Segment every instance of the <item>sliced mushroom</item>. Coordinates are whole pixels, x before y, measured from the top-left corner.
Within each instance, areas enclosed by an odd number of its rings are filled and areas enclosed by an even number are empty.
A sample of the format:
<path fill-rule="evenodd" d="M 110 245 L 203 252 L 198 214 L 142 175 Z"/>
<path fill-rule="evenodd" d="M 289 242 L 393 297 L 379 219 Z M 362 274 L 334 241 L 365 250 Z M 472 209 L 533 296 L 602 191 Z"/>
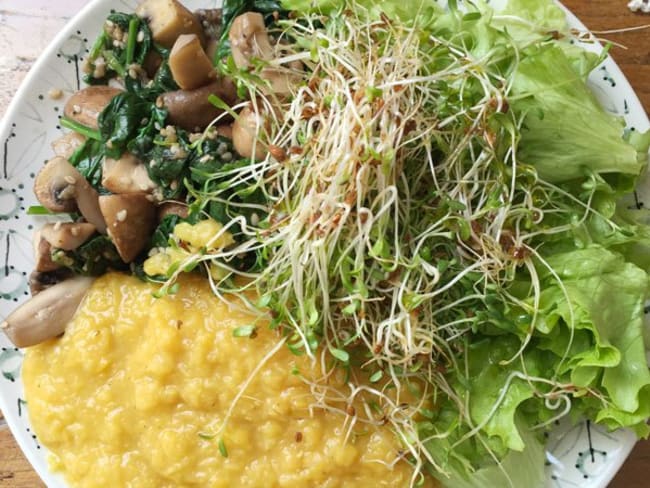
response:
<path fill-rule="evenodd" d="M 224 101 L 227 105 L 231 106 L 237 103 L 237 90 L 233 82 L 227 78 L 221 78 L 209 85 L 191 91 L 181 90 L 166 93 L 161 96 L 161 101 L 169 111 L 168 119 L 171 124 L 179 126 L 185 130 L 198 132 L 204 130 L 214 119 L 223 114 L 223 110 L 216 107 L 209 102 L 208 98 L 210 94 L 214 94 Z"/>
<path fill-rule="evenodd" d="M 87 87 L 74 93 L 66 103 L 64 110 L 65 116 L 83 125 L 95 129 L 99 128 L 97 120 L 99 115 L 110 102 L 121 90 L 108 86 L 99 85 Z"/>
<path fill-rule="evenodd" d="M 55 337 L 63 333 L 67 325 L 74 315 L 93 282 L 95 278 L 77 276 L 46 289 L 16 309 L 0 326 L 16 347 L 29 347 Z"/>
<path fill-rule="evenodd" d="M 63 158 L 56 157 L 51 160 L 40 170 L 35 179 L 34 188 L 34 192 L 37 199 L 44 207 L 53 212 L 72 212 L 77 210 L 76 195 L 76 189 L 75 185 L 80 175 L 78 171 Z"/>
<path fill-rule="evenodd" d="M 196 34 L 203 44 L 204 40 L 203 31 L 199 22 L 195 15 L 186 8 L 179 2 L 175 0 L 146 0 L 137 7 L 136 12 L 137 15 L 147 20 L 154 40 L 167 48 L 171 48 L 174 43 L 179 36 L 185 34 Z"/>
<path fill-rule="evenodd" d="M 231 51 L 236 65 L 240 68 L 246 68 L 250 66 L 253 58 L 270 61 L 274 56 L 273 48 L 270 43 L 263 16 L 259 13 L 247 12 L 235 18 L 229 32 L 229 38 L 231 46 Z"/>
<path fill-rule="evenodd" d="M 263 16 L 258 13 L 249 12 L 236 17 L 229 32 L 229 38 L 231 45 L 231 51 L 236 65 L 240 68 L 250 68 L 253 59 L 259 59 L 265 61 L 271 61 L 278 56 L 270 42 Z M 270 82 L 270 92 L 277 96 L 290 94 L 293 87 L 302 79 L 301 71 L 302 65 L 298 62 L 287 67 L 281 66 L 266 66 L 260 72 L 260 76 Z"/>
<path fill-rule="evenodd" d="M 51 144 L 54 154 L 65 159 L 69 159 L 79 147 L 85 143 L 86 137 L 76 132 L 70 132 L 55 140 Z"/>
<path fill-rule="evenodd" d="M 244 158 L 254 158 L 257 160 L 261 160 L 265 158 L 268 152 L 266 147 L 260 140 L 260 135 L 263 134 L 266 122 L 263 116 L 257 113 L 250 107 L 245 107 L 239 114 L 232 127 L 232 139 L 235 150 Z"/>
<path fill-rule="evenodd" d="M 61 249 L 68 251 L 75 250 L 85 242 L 95 233 L 96 229 L 94 225 L 86 222 L 72 222 L 60 223 L 53 224 L 46 224 L 40 231 L 43 238 L 50 244 L 52 248 Z"/>
<path fill-rule="evenodd" d="M 156 220 L 156 208 L 146 194 L 123 194 L 121 195 L 102 195 L 99 199 L 99 204 L 104 218 L 107 224 L 107 231 L 113 242 L 120 256 L 125 263 L 131 263 L 144 248 L 148 242 L 155 226 Z"/>
<path fill-rule="evenodd" d="M 158 205 L 157 210 L 157 217 L 159 222 L 163 220 L 166 216 L 171 215 L 175 215 L 182 218 L 187 218 L 189 214 L 189 209 L 187 205 L 177 202 L 169 201 Z"/>
<path fill-rule="evenodd" d="M 216 73 L 212 63 L 205 52 L 198 37 L 194 34 L 185 34 L 178 37 L 171 51 L 169 58 L 169 66 L 174 80 L 182 90 L 193 90 L 206 85 L 216 78 Z"/>
<path fill-rule="evenodd" d="M 142 162 L 131 153 L 124 153 L 118 160 L 106 157 L 103 163 L 102 184 L 109 191 L 117 194 L 151 192 L 158 187 L 150 178 L 146 168 Z"/>
<path fill-rule="evenodd" d="M 233 135 L 233 129 L 232 124 L 223 124 L 216 126 L 216 129 L 219 136 L 225 137 L 229 139 L 232 139 Z"/>
<path fill-rule="evenodd" d="M 98 193 L 76 169 L 66 160 L 60 157 L 55 157 L 44 166 L 36 177 L 34 187 L 35 194 L 39 202 L 47 209 L 54 212 L 72 212 L 79 210 L 88 222 L 92 223 L 100 233 L 105 233 L 106 227 L 101 214 L 98 203 Z"/>
<path fill-rule="evenodd" d="M 33 241 L 35 264 L 35 270 L 38 272 L 50 272 L 58 269 L 62 266 L 52 260 L 52 246 L 43 236 L 40 229 L 33 234 Z"/>
<path fill-rule="evenodd" d="M 39 293 L 65 280 L 72 276 L 72 270 L 65 268 L 62 268 L 47 272 L 33 271 L 29 277 L 29 284 L 31 295 L 35 296 Z"/>

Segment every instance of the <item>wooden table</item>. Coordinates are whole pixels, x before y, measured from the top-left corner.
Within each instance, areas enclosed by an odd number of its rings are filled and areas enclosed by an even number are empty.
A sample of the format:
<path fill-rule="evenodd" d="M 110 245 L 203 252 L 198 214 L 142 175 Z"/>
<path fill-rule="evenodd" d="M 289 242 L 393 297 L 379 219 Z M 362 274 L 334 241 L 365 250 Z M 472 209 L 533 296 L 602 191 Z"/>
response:
<path fill-rule="evenodd" d="M 46 0 L 0 0 L 0 81 L 0 116 L 4 113 L 8 102 L 33 61 L 65 22 L 68 15 L 77 11 L 87 0 L 50 1 Z M 650 110 L 650 29 L 616 34 L 603 34 L 602 37 L 628 46 L 627 50 L 613 48 L 612 54 L 627 76 L 640 98 L 646 110 Z M 569 8 L 593 31 L 603 31 L 650 24 L 650 15 L 631 14 L 626 7 L 627 0 L 564 0 L 564 4 Z M 0 414 L 0 488 L 35 488 L 44 486 L 25 459 L 15 443 Z M 609 488 L 647 488 L 650 484 L 650 442 L 640 442 Z"/>

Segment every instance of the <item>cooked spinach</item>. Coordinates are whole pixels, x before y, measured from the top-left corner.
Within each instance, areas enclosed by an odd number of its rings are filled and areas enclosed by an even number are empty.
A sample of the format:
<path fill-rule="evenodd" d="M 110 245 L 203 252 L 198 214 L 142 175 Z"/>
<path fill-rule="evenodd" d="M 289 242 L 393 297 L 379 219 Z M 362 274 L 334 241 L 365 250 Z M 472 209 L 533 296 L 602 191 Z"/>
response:
<path fill-rule="evenodd" d="M 165 123 L 168 113 L 166 109 L 158 107 L 151 103 L 149 116 L 146 120 L 146 123 L 139 128 L 135 137 L 127 143 L 127 150 L 143 161 L 147 158 L 154 147 L 154 142 L 157 136 L 159 136 L 160 128 L 165 127 Z"/>
<path fill-rule="evenodd" d="M 169 240 L 173 232 L 176 225 L 183 220 L 180 216 L 173 214 L 168 214 L 160 222 L 158 226 L 152 235 L 149 248 L 163 248 L 169 246 Z"/>
<path fill-rule="evenodd" d="M 103 76 L 95 77 L 93 72 L 84 76 L 84 81 L 89 84 L 106 84 L 109 80 L 118 76 L 128 78 L 129 69 L 133 64 L 142 65 L 153 47 L 153 41 L 151 31 L 147 23 L 134 14 L 128 14 L 120 12 L 110 13 L 107 19 L 102 34 L 98 37 L 89 54 L 88 61 L 92 70 L 96 69 L 99 64 L 97 61 L 101 58 L 106 66 Z M 126 42 L 123 37 L 126 33 Z"/>
<path fill-rule="evenodd" d="M 205 139 L 192 156 L 189 165 L 191 177 L 190 181 L 195 190 L 194 192 L 200 207 L 214 219 L 224 224 L 229 222 L 236 216 L 244 216 L 247 220 L 253 218 L 253 214 L 257 214 L 256 218 L 262 221 L 266 216 L 258 210 L 245 206 L 252 204 L 264 204 L 266 200 L 264 194 L 255 184 L 241 184 L 233 185 L 230 180 L 232 171 L 250 164 L 250 160 L 240 158 L 229 139 L 220 136 L 214 139 Z M 230 228 L 235 238 L 241 229 L 236 225 Z M 219 195 L 219 199 L 211 198 L 215 195 Z"/>
<path fill-rule="evenodd" d="M 109 269 L 118 270 L 123 270 L 128 269 L 128 265 L 123 263 L 114 245 L 108 236 L 101 235 L 97 235 L 87 241 L 74 251 L 66 251 L 59 249 L 52 250 L 52 261 L 72 270 L 75 274 L 79 274 L 89 276 L 98 276 L 106 273 Z"/>
<path fill-rule="evenodd" d="M 143 120 L 147 119 L 152 111 L 152 104 L 127 91 L 116 95 L 101 113 L 98 118 L 98 123 L 102 141 L 105 145 L 105 154 L 110 157 L 117 159 L 125 151 L 130 140 L 137 135 L 138 130 L 142 125 Z"/>
<path fill-rule="evenodd" d="M 72 155 L 68 160 L 86 179 L 93 187 L 97 189 L 101 186 L 102 176 L 102 164 L 104 157 L 104 147 L 103 142 L 91 139 L 87 139 Z"/>

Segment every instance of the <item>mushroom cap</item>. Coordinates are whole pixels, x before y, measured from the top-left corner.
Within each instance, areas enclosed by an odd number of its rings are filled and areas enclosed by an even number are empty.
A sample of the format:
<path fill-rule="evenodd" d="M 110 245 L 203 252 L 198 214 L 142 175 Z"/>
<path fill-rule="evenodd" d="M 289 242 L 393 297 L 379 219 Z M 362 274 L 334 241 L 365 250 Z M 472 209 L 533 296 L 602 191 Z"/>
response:
<path fill-rule="evenodd" d="M 238 99 L 236 86 L 229 78 L 220 77 L 215 82 L 203 87 L 193 90 L 179 90 L 162 94 L 160 100 L 169 112 L 168 122 L 189 131 L 202 131 L 216 118 L 224 114 L 223 110 L 216 107 L 209 101 L 209 95 L 214 94 L 230 106 L 236 105 Z M 225 122 L 232 119 L 227 115 L 221 119 Z"/>
<path fill-rule="evenodd" d="M 157 186 L 151 179 L 144 164 L 136 157 L 133 154 L 126 152 L 118 159 L 114 159 L 106 157 L 103 163 L 102 185 L 108 190 L 113 193 L 119 194 L 126 193 L 151 193 Z"/>
<path fill-rule="evenodd" d="M 261 142 L 259 136 L 264 133 L 266 121 L 264 119 L 263 115 L 257 113 L 249 106 L 242 109 L 232 127 L 232 139 L 235 150 L 244 158 L 253 158 L 257 160 L 263 160 L 267 154 L 267 150 L 266 145 Z"/>
<path fill-rule="evenodd" d="M 76 249 L 89 239 L 88 238 L 95 233 L 96 229 L 94 225 L 86 222 L 70 222 L 62 223 L 61 222 L 54 224 L 47 224 L 42 228 L 40 232 L 42 236 L 53 248 L 62 249 L 67 251 L 71 251 Z"/>
<path fill-rule="evenodd" d="M 85 143 L 86 137 L 74 131 L 66 134 L 52 141 L 51 146 L 55 155 L 68 159 L 70 158 L 79 147 Z"/>
<path fill-rule="evenodd" d="M 259 13 L 251 12 L 247 12 L 235 18 L 232 23 L 229 33 L 229 38 L 231 45 L 231 51 L 236 65 L 240 68 L 245 68 L 249 66 L 252 58 L 256 58 L 264 60 L 271 60 L 274 56 L 273 50 L 268 35 L 263 16 Z"/>
<path fill-rule="evenodd" d="M 99 199 L 100 208 L 107 225 L 107 231 L 113 242 L 120 256 L 125 263 L 131 263 L 145 247 L 148 243 L 156 223 L 156 208 L 147 194 L 101 195 Z"/>
<path fill-rule="evenodd" d="M 60 268 L 55 270 L 46 272 L 40 272 L 36 270 L 31 273 L 29 277 L 29 284 L 31 295 L 35 296 L 46 289 L 51 287 L 65 280 L 72 276 L 72 271 L 67 268 Z"/>
<path fill-rule="evenodd" d="M 77 170 L 66 159 L 59 157 L 55 157 L 44 166 L 35 178 L 34 191 L 39 202 L 47 209 L 54 212 L 74 212 L 79 210 L 86 220 L 95 226 L 100 233 L 106 233 L 106 226 L 99 208 L 98 202 L 99 194 Z"/>
<path fill-rule="evenodd" d="M 79 276 L 64 281 L 44 290 L 14 310 L 0 327 L 16 347 L 29 347 L 55 337 L 63 333 L 67 325 L 72 318 L 93 282 L 94 278 Z"/>
<path fill-rule="evenodd" d="M 52 245 L 44 238 L 40 229 L 33 234 L 33 242 L 35 266 L 35 271 L 40 273 L 43 272 L 50 272 L 59 269 L 61 266 L 53 261 L 51 253 L 52 249 Z"/>
<path fill-rule="evenodd" d="M 187 218 L 189 214 L 189 208 L 187 204 L 173 201 L 169 201 L 161 203 L 157 207 L 157 215 L 158 221 L 162 221 L 166 216 L 171 215 L 175 215 L 181 218 Z"/>
<path fill-rule="evenodd" d="M 98 116 L 110 102 L 112 98 L 121 92 L 119 88 L 101 85 L 97 85 L 84 88 L 74 93 L 68 100 L 64 108 L 64 113 L 66 117 L 70 118 L 87 127 L 94 129 L 98 129 Z"/>
<path fill-rule="evenodd" d="M 38 200 L 44 207 L 53 212 L 74 212 L 78 210 L 76 199 L 76 184 L 82 176 L 68 161 L 61 157 L 55 157 L 46 163 L 36 176 L 34 184 L 34 192 Z"/>

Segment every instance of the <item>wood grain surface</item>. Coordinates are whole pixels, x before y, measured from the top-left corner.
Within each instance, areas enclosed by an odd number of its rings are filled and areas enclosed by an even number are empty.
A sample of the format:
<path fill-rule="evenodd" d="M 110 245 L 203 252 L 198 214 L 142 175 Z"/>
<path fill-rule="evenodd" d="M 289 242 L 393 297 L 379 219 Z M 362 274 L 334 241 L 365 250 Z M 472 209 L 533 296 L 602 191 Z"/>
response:
<path fill-rule="evenodd" d="M 64 2 L 40 0 L 0 0 L 0 115 L 4 114 L 8 102 L 34 60 L 53 36 L 64 24 L 68 16 L 78 10 L 87 0 L 68 0 Z M 624 45 L 628 48 L 613 47 L 611 53 L 630 81 L 646 110 L 650 110 L 650 29 L 639 30 L 617 33 L 605 32 L 650 24 L 650 15 L 634 14 L 626 8 L 627 0 L 564 0 L 564 4 L 580 18 L 592 31 L 603 32 L 598 37 Z M 39 488 L 44 486 L 25 459 L 12 437 L 0 412 L 0 488 Z M 650 442 L 644 441 L 638 444 L 618 475 L 609 488 L 650 488 Z M 23 42 L 26 38 L 30 39 L 29 43 Z"/>

